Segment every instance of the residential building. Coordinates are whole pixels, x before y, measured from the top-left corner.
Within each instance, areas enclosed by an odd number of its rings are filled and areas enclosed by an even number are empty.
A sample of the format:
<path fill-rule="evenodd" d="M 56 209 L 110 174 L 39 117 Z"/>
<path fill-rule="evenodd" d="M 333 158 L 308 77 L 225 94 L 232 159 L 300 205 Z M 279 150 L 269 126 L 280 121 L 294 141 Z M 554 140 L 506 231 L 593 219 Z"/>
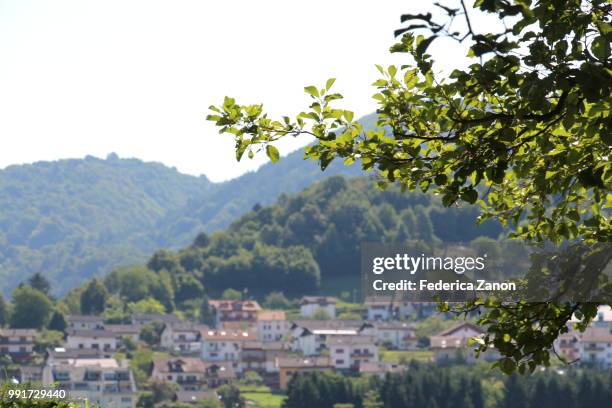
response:
<path fill-rule="evenodd" d="M 165 327 L 161 335 L 160 343 L 163 348 L 183 354 L 200 353 L 202 345 L 201 338 L 201 332 L 209 329 L 207 326 L 190 324 L 186 324 L 176 325 L 173 326 L 169 325 Z"/>
<path fill-rule="evenodd" d="M 10 368 L 4 367 L 0 372 L 0 382 L 8 380 L 13 379 L 17 380 L 20 384 L 33 383 L 40 383 L 42 380 L 42 374 L 43 366 L 37 366 L 19 365 L 19 366 Z"/>
<path fill-rule="evenodd" d="M 106 330 L 76 330 L 74 331 L 69 331 L 66 340 L 66 348 L 77 349 L 97 349 L 105 351 L 113 351 L 117 349 L 119 344 L 119 341 L 116 333 Z"/>
<path fill-rule="evenodd" d="M 104 319 L 102 316 L 88 315 L 68 315 L 66 318 L 67 326 L 67 330 L 99 330 L 104 328 Z"/>
<path fill-rule="evenodd" d="M 125 338 L 129 338 L 132 342 L 137 343 L 140 339 L 140 332 L 142 327 L 140 325 L 122 324 L 104 324 L 104 330 L 114 333 L 115 335 L 120 341 Z"/>
<path fill-rule="evenodd" d="M 232 366 L 238 373 L 240 370 L 240 359 L 243 345 L 248 342 L 257 341 L 253 332 L 246 331 L 204 330 L 201 332 L 202 340 L 202 359 L 206 361 L 218 362 L 223 361 L 227 361 L 232 362 Z"/>
<path fill-rule="evenodd" d="M 417 345 L 417 340 L 415 332 L 416 328 L 415 324 L 401 321 L 381 321 L 373 324 L 374 328 L 374 333 L 379 343 L 389 348 L 399 350 L 409 350 L 416 349 Z M 364 330 L 362 328 L 362 334 L 366 334 Z"/>
<path fill-rule="evenodd" d="M 482 336 L 484 332 L 479 326 L 466 322 L 454 326 L 435 335 L 430 338 L 430 349 L 435 353 L 434 357 L 437 363 L 455 362 L 463 361 L 467 363 L 474 363 L 476 360 L 476 354 L 468 344 L 469 339 Z M 499 354 L 492 347 L 489 351 L 480 354 L 480 359 L 488 361 L 492 361 L 499 358 Z"/>
<path fill-rule="evenodd" d="M 355 335 L 359 334 L 364 322 L 360 320 L 294 320 L 290 327 L 290 341 L 292 350 L 299 352 L 306 356 L 310 356 L 319 355 L 326 347 L 326 340 L 328 336 L 339 335 Z"/>
<path fill-rule="evenodd" d="M 288 335 L 290 326 L 289 322 L 286 319 L 286 315 L 284 311 L 279 311 L 269 310 L 260 312 L 257 316 L 257 336 L 260 341 L 270 341 L 274 342 L 281 341 L 284 337 Z"/>
<path fill-rule="evenodd" d="M 178 384 L 182 391 L 196 391 L 214 388 L 230 382 L 236 377 L 230 363 L 215 363 L 205 362 L 199 358 L 186 357 L 171 359 L 158 359 L 153 361 L 153 366 L 151 376 L 151 380 L 159 382 L 170 382 Z"/>
<path fill-rule="evenodd" d="M 261 310 L 261 306 L 255 301 L 251 300 L 210 300 L 209 304 L 215 314 L 217 326 L 222 322 L 230 322 L 243 321 L 256 323 L 257 315 Z"/>
<path fill-rule="evenodd" d="M 570 329 L 570 331 L 566 333 L 560 334 L 554 342 L 555 350 L 561 355 L 569 361 L 573 361 L 578 360 L 580 356 L 578 347 L 579 335 L 578 333 Z"/>
<path fill-rule="evenodd" d="M 137 392 L 132 372 L 128 367 L 120 364 L 116 359 L 73 359 L 48 361 L 43 371 L 43 386 L 55 386 L 68 392 L 71 399 L 87 399 L 90 405 L 95 405 L 103 407 L 132 408 L 136 406 L 137 398 Z"/>
<path fill-rule="evenodd" d="M 367 310 L 366 316 L 366 320 L 374 321 L 375 320 L 388 320 L 394 317 L 394 313 L 393 306 L 391 298 L 383 298 L 373 297 L 371 298 L 366 298 L 365 301 L 366 310 Z"/>
<path fill-rule="evenodd" d="M 611 329 L 602 327 L 589 327 L 579 337 L 577 346 L 581 364 L 608 369 L 612 367 L 612 334 Z"/>
<path fill-rule="evenodd" d="M 310 318 L 315 316 L 315 314 L 321 310 L 327 314 L 329 318 L 336 318 L 336 307 L 337 299 L 332 297 L 322 296 L 304 296 L 300 301 L 300 313 L 302 317 Z"/>
<path fill-rule="evenodd" d="M 10 356 L 14 362 L 20 362 L 28 360 L 31 358 L 34 350 L 34 339 L 36 335 L 36 331 L 31 329 L 0 329 L 0 355 L 5 354 Z"/>
<path fill-rule="evenodd" d="M 334 366 L 331 362 L 329 357 L 311 357 L 307 358 L 291 357 L 286 357 L 284 358 L 278 358 L 276 362 L 279 374 L 279 388 L 282 390 L 286 390 L 289 382 L 294 375 L 307 372 L 334 370 Z"/>
<path fill-rule="evenodd" d="M 337 370 L 359 370 L 360 365 L 364 363 L 374 362 L 378 362 L 378 348 L 375 343 L 375 338 L 371 336 L 355 335 L 342 335 L 338 336 L 334 335 L 329 337 L 327 341 L 327 346 L 329 350 L 331 362 Z"/>
<path fill-rule="evenodd" d="M 278 368 L 275 361 L 279 358 L 286 357 L 289 350 L 288 344 L 281 342 L 258 342 L 247 342 L 243 344 L 242 351 L 240 359 L 241 367 L 240 371 L 244 372 L 250 370 L 255 371 L 261 374 L 278 373 Z"/>

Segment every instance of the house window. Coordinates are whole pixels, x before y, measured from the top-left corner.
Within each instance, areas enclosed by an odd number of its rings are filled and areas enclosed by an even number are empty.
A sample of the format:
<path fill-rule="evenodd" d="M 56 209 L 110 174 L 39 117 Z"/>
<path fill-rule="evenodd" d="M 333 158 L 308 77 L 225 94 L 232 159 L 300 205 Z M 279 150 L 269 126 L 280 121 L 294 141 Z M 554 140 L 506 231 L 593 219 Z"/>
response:
<path fill-rule="evenodd" d="M 340 359 L 337 359 L 339 360 L 336 360 L 336 364 L 339 365 L 344 364 L 344 360 Z"/>

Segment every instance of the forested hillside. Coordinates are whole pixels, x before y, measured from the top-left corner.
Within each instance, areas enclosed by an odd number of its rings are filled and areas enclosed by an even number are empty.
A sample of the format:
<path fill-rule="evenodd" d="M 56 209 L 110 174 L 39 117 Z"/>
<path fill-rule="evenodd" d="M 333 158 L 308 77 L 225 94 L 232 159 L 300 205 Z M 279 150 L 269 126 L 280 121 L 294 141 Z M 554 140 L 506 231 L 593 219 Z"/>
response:
<path fill-rule="evenodd" d="M 492 221 L 477 226 L 477 208 L 444 208 L 436 196 L 418 193 L 406 194 L 394 189 L 380 191 L 374 185 L 376 181 L 366 177 L 347 179 L 341 176 L 334 176 L 321 181 L 297 194 L 280 196 L 276 204 L 268 206 L 257 205 L 225 230 L 208 235 L 200 234 L 191 246 L 176 252 L 161 250 L 148 261 L 148 269 L 170 278 L 178 303 L 196 299 L 201 293 L 202 286 L 211 296 L 216 296 L 229 287 L 260 298 L 275 290 L 291 297 L 323 291 L 346 290 L 358 286 L 360 254 L 360 244 L 365 241 L 392 242 L 420 241 L 424 245 L 433 242 L 466 242 L 483 237 L 495 242 L 502 230 L 500 225 Z M 133 270 L 113 273 L 128 281 L 134 280 L 125 275 L 146 273 Z M 137 301 L 141 299 L 122 292 L 121 297 Z M 191 298 L 190 293 L 199 293 Z"/>
<path fill-rule="evenodd" d="M 209 232 L 224 228 L 255 205 L 273 203 L 280 194 L 300 191 L 321 178 L 336 174 L 354 176 L 364 174 L 355 166 L 345 166 L 340 162 L 332 163 L 324 174 L 314 163 L 303 160 L 302 150 L 290 154 L 277 164 L 267 164 L 255 171 L 226 182 L 212 183 L 204 177 L 186 175 L 158 163 L 146 163 L 136 159 L 121 159 L 112 153 L 104 160 L 92 157 L 9 167 L 0 171 L 0 293 L 6 294 L 27 276 L 40 272 L 54 282 L 54 292 L 61 295 L 88 277 L 109 273 L 116 266 L 143 262 L 157 248 L 180 248 L 188 245 L 199 232 Z M 372 114 L 360 119 L 367 128 L 373 127 L 376 117 Z"/>
<path fill-rule="evenodd" d="M 55 293 L 61 294 L 93 275 L 107 274 L 116 266 L 144 262 L 153 251 L 161 247 L 179 248 L 188 244 L 198 232 L 223 228 L 257 204 L 273 202 L 282 192 L 294 192 L 329 174 L 358 174 L 358 169 L 337 163 L 324 174 L 314 165 L 303 160 L 299 151 L 289 155 L 278 166 L 267 164 L 257 171 L 224 183 L 212 183 L 204 177 L 189 176 L 157 163 L 147 163 L 134 159 L 121 159 L 112 154 L 105 160 L 92 157 L 9 167 L 0 171 L 0 293 L 7 293 L 27 276 L 40 271 L 52 281 Z"/>
<path fill-rule="evenodd" d="M 159 244 L 155 234 L 155 226 L 168 212 L 181 208 L 189 199 L 204 195 L 213 185 L 204 177 L 187 176 L 160 164 L 118 158 L 111 154 L 106 160 L 89 157 L 82 160 L 66 160 L 8 167 L 0 172 L 0 279 L 2 291 L 6 292 L 30 274 L 41 272 L 51 280 L 58 290 L 79 284 L 81 280 L 94 274 L 106 272 L 114 266 L 140 259 Z"/>

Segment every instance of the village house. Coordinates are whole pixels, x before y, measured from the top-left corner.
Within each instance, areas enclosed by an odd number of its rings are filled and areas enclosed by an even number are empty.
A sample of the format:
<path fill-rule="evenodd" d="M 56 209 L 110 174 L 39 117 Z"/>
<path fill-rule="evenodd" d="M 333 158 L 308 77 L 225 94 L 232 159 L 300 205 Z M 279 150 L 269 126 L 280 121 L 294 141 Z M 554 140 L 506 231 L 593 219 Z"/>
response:
<path fill-rule="evenodd" d="M 414 350 L 417 346 L 417 340 L 415 332 L 416 328 L 415 324 L 406 322 L 396 321 L 382 321 L 373 323 L 374 329 L 374 333 L 379 343 L 391 349 L 400 350 Z M 364 330 L 362 330 L 362 334 L 366 334 Z"/>
<path fill-rule="evenodd" d="M 200 353 L 202 345 L 201 340 L 201 332 L 208 329 L 208 327 L 202 325 L 184 324 L 172 326 L 168 325 L 164 329 L 161 335 L 160 345 L 167 350 L 178 352 L 182 354 Z"/>
<path fill-rule="evenodd" d="M 435 335 L 430 338 L 430 348 L 435 354 L 434 358 L 437 363 L 457 362 L 462 361 L 473 364 L 476 360 L 476 355 L 468 345 L 469 339 L 483 335 L 484 331 L 479 326 L 466 322 L 454 326 Z M 499 358 L 499 354 L 493 349 L 481 354 L 479 358 L 482 360 L 491 361 Z"/>
<path fill-rule="evenodd" d="M 289 350 L 288 344 L 281 342 L 261 342 L 248 342 L 244 343 L 240 359 L 242 372 L 251 370 L 263 374 L 278 373 L 278 368 L 276 365 L 276 359 L 288 356 L 287 355 Z"/>
<path fill-rule="evenodd" d="M 36 331 L 31 329 L 0 329 L 0 354 L 4 354 L 9 355 L 14 362 L 20 362 L 29 360 L 32 356 L 34 349 L 34 340 L 36 335 Z"/>
<path fill-rule="evenodd" d="M 425 318 L 432 315 L 437 312 L 437 304 L 434 302 L 417 302 L 404 299 L 395 299 L 391 297 L 380 297 L 367 297 L 364 302 L 366 309 L 366 320 L 372 321 L 379 320 L 405 319 L 411 317 Z"/>
<path fill-rule="evenodd" d="M 278 358 L 276 362 L 279 374 L 279 388 L 282 390 L 286 390 L 289 382 L 294 375 L 308 372 L 334 370 L 334 366 L 331 362 L 329 357 L 310 357 L 306 358 L 292 357 L 286 357 L 284 358 Z"/>
<path fill-rule="evenodd" d="M 370 298 L 366 298 L 365 301 L 366 310 L 367 310 L 366 316 L 366 320 L 372 321 L 379 320 L 388 320 L 394 318 L 394 312 L 391 298 L 381 298 L 374 297 Z"/>
<path fill-rule="evenodd" d="M 375 338 L 371 336 L 355 335 L 345 335 L 335 336 L 328 337 L 327 346 L 329 350 L 330 359 L 335 368 L 339 370 L 354 370 L 358 371 L 361 363 L 378 362 L 378 348 L 375 343 Z"/>
<path fill-rule="evenodd" d="M 300 313 L 302 317 L 310 318 L 315 316 L 316 312 L 323 311 L 332 319 L 336 317 L 336 307 L 337 299 L 332 297 L 322 296 L 304 296 L 300 301 Z"/>
<path fill-rule="evenodd" d="M 115 332 L 104 330 L 75 330 L 68 332 L 65 344 L 65 347 L 71 349 L 97 349 L 105 351 L 116 351 L 120 343 Z"/>
<path fill-rule="evenodd" d="M 116 359 L 61 359 L 53 361 L 48 361 L 43 370 L 43 386 L 55 386 L 59 389 L 67 390 L 71 399 L 87 399 L 90 405 L 95 405 L 103 407 L 132 408 L 136 406 L 137 398 L 137 390 L 131 370 L 125 365 L 121 365 Z"/>
<path fill-rule="evenodd" d="M 581 364 L 601 368 L 608 369 L 612 367 L 612 334 L 611 329 L 602 327 L 588 327 L 579 337 L 577 346 Z"/>
<path fill-rule="evenodd" d="M 248 342 L 257 341 L 256 337 L 252 331 L 236 331 L 214 330 L 209 329 L 201 331 L 202 341 L 202 346 L 201 353 L 202 359 L 206 361 L 217 362 L 225 361 L 232 362 L 232 366 L 236 372 L 240 372 L 240 361 L 243 345 Z"/>
<path fill-rule="evenodd" d="M 151 380 L 159 382 L 170 382 L 178 384 L 181 390 L 186 391 L 199 391 L 217 387 L 230 382 L 236 377 L 230 363 L 215 363 L 205 362 L 199 358 L 185 357 L 172 359 L 157 359 L 153 361 L 153 366 L 151 374 Z"/>
<path fill-rule="evenodd" d="M 271 310 L 260 312 L 257 316 L 257 334 L 258 340 L 266 342 L 267 341 L 277 342 L 283 339 L 289 333 L 289 323 L 286 319 L 286 315 L 284 311 L 278 311 Z"/>
<path fill-rule="evenodd" d="M 88 315 L 68 315 L 66 318 L 67 326 L 67 330 L 100 330 L 104 328 L 104 319 L 102 316 Z"/>
<path fill-rule="evenodd" d="M 580 358 L 579 353 L 578 346 L 579 336 L 577 332 L 570 330 L 569 332 L 560 334 L 557 338 L 554 343 L 555 350 L 561 355 L 565 357 L 569 361 L 574 361 Z"/>
<path fill-rule="evenodd" d="M 33 383 L 40 383 L 42 380 L 42 373 L 43 367 L 39 366 L 20 365 L 18 366 L 9 368 L 5 367 L 0 371 L 0 382 L 5 381 L 12 379 L 17 380 L 20 384 Z"/>
<path fill-rule="evenodd" d="M 256 301 L 250 300 L 210 300 L 209 304 L 214 312 L 217 325 L 218 328 L 222 322 L 238 322 L 242 321 L 255 323 L 257 320 L 257 314 L 261 311 L 261 307 Z"/>
<path fill-rule="evenodd" d="M 326 341 L 328 336 L 341 335 L 357 335 L 360 331 L 364 321 L 356 320 L 297 320 L 292 322 L 290 329 L 290 341 L 292 350 L 301 353 L 306 356 L 320 355 L 322 351 L 326 349 Z"/>
<path fill-rule="evenodd" d="M 141 326 L 137 325 L 121 324 L 105 324 L 103 328 L 107 331 L 115 334 L 116 338 L 122 342 L 123 339 L 128 338 L 135 344 L 139 341 L 140 337 Z"/>

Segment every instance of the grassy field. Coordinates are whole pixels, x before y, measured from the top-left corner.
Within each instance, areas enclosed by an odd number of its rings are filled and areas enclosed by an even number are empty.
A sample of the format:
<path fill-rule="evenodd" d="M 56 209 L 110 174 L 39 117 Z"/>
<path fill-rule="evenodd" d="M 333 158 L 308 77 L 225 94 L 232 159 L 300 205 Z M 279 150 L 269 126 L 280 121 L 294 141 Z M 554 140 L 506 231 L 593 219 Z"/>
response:
<path fill-rule="evenodd" d="M 398 362 L 401 360 L 405 359 L 409 361 L 411 360 L 426 361 L 431 361 L 433 357 L 433 352 L 426 350 L 380 350 L 380 356 L 381 360 L 385 362 Z"/>
<path fill-rule="evenodd" d="M 250 406 L 261 408 L 280 408 L 285 397 L 284 395 L 272 393 L 269 387 L 261 386 L 256 387 L 250 386 L 240 387 L 241 395 L 244 399 L 251 402 Z"/>

